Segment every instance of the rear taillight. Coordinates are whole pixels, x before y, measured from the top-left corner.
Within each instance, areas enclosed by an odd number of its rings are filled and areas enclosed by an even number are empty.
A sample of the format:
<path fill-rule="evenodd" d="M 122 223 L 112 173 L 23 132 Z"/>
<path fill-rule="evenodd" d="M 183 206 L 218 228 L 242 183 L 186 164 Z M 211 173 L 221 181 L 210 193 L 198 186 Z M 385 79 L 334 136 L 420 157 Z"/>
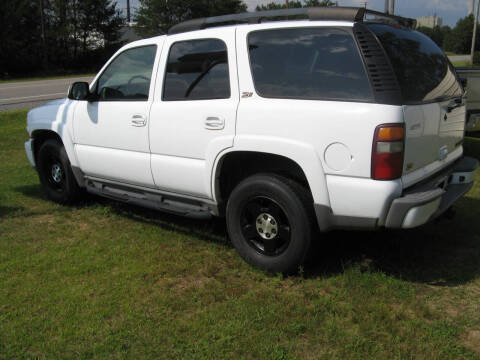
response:
<path fill-rule="evenodd" d="M 377 180 L 391 180 L 401 177 L 403 166 L 404 142 L 404 124 L 383 124 L 376 127 L 374 136 L 372 152 L 372 157 L 371 178 Z"/>

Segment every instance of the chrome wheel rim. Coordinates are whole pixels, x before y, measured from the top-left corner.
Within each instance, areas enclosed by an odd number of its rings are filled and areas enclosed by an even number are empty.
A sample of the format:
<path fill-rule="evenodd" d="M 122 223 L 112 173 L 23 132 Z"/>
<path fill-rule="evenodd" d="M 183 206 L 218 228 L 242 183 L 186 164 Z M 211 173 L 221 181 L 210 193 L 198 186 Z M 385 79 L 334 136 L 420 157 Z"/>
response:
<path fill-rule="evenodd" d="M 51 170 L 51 176 L 53 181 L 58 184 L 62 182 L 63 180 L 63 171 L 60 164 L 56 163 L 52 165 Z"/>
<path fill-rule="evenodd" d="M 42 166 L 43 174 L 49 188 L 55 191 L 60 192 L 64 191 L 66 184 L 65 171 L 60 159 L 57 153 L 53 149 L 49 149 L 45 154 L 45 159 Z"/>

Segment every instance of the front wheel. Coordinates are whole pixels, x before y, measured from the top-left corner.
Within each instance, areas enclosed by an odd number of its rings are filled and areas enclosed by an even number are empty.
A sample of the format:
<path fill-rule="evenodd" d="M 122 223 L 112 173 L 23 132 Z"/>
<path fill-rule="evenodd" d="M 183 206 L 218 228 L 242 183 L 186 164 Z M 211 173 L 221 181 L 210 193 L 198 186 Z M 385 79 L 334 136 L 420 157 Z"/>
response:
<path fill-rule="evenodd" d="M 260 174 L 249 177 L 236 186 L 228 200 L 226 215 L 228 232 L 233 244 L 243 259 L 252 265 L 272 272 L 289 273 L 295 272 L 304 262 L 310 247 L 312 233 L 311 214 L 312 202 L 311 197 L 305 188 L 290 179 L 272 174 Z"/>
<path fill-rule="evenodd" d="M 40 147 L 37 158 L 37 168 L 41 184 L 48 198 L 58 203 L 63 204 L 71 203 L 79 199 L 81 194 L 81 190 L 74 177 L 69 160 L 64 147 L 61 143 L 55 140 L 47 140 Z"/>

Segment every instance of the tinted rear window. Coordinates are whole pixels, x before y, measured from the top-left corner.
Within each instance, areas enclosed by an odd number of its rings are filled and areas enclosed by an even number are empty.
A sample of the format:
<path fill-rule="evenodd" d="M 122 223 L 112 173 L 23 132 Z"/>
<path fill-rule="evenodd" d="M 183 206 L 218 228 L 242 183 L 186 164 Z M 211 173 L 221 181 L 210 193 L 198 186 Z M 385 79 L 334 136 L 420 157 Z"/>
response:
<path fill-rule="evenodd" d="M 163 100 L 167 101 L 190 100 L 225 99 L 230 97 L 230 91 L 227 50 L 226 44 L 222 40 L 216 39 L 202 39 L 198 40 L 193 40 L 177 42 L 172 45 L 170 49 L 165 78 Z"/>
<path fill-rule="evenodd" d="M 443 52 L 430 38 L 419 32 L 402 28 L 396 28 L 381 24 L 371 24 L 367 25 L 378 37 L 390 59 L 400 86 L 403 98 L 406 104 L 428 102 L 445 99 L 462 95 L 462 89 L 447 58 Z"/>
<path fill-rule="evenodd" d="M 248 38 L 249 51 L 251 67 L 256 90 L 260 96 L 272 98 L 317 99 L 333 100 L 366 101 L 372 101 L 372 93 L 365 70 L 354 40 L 349 32 L 341 29 L 321 28 L 288 28 L 284 29 L 265 30 L 252 32 Z"/>

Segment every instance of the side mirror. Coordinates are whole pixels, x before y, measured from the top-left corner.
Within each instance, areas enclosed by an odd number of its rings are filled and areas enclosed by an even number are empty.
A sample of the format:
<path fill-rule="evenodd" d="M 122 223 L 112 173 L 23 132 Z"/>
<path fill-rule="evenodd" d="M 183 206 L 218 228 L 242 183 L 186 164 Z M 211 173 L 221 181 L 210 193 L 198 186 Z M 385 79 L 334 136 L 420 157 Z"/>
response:
<path fill-rule="evenodd" d="M 89 100 L 91 96 L 91 94 L 89 88 L 89 84 L 86 82 L 74 82 L 69 88 L 67 98 L 73 100 Z"/>

